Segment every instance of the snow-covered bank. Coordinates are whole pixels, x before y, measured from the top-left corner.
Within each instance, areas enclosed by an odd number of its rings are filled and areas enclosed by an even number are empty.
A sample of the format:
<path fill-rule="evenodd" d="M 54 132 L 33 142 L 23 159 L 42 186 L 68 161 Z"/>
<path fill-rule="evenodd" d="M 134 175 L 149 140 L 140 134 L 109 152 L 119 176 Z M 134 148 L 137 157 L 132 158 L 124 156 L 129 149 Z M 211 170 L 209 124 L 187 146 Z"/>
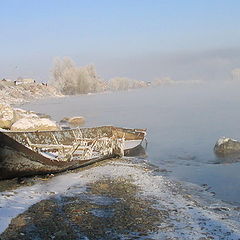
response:
<path fill-rule="evenodd" d="M 38 83 L 27 83 L 18 85 L 14 85 L 14 83 L 12 82 L 1 81 L 0 84 L 0 102 L 6 104 L 20 104 L 38 99 L 40 99 L 50 97 L 56 97 L 63 96 L 57 89 L 49 85 Z"/>
<path fill-rule="evenodd" d="M 138 187 L 138 197 L 153 203 L 153 208 L 164 210 L 168 213 L 168 217 L 158 223 L 158 231 L 148 234 L 150 239 L 240 239 L 240 218 L 238 208 L 224 203 L 215 199 L 201 188 L 194 185 L 185 185 L 184 183 L 174 182 L 163 176 L 156 175 L 148 166 L 147 164 L 141 163 L 136 164 L 127 160 L 118 160 L 116 161 L 107 161 L 89 168 L 72 173 L 67 173 L 36 184 L 35 185 L 1 193 L 0 214 L 0 227 L 1 232 L 5 230 L 12 219 L 24 211 L 33 204 L 43 199 L 49 198 L 53 196 L 75 196 L 85 192 L 90 183 L 94 183 L 102 179 L 110 179 L 110 184 L 120 178 L 130 182 Z M 129 238 L 120 238 L 124 240 Z"/>

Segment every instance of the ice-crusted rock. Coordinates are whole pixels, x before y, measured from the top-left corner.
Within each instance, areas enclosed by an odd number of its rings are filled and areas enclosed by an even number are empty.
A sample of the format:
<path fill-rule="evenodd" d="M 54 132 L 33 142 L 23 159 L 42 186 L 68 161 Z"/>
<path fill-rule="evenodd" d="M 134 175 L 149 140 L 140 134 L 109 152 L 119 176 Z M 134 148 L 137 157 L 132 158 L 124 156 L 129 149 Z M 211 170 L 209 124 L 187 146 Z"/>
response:
<path fill-rule="evenodd" d="M 13 108 L 6 104 L 0 104 L 0 128 L 6 129 L 10 129 L 15 120 L 15 113 Z"/>
<path fill-rule="evenodd" d="M 37 131 L 54 130 L 60 130 L 60 126 L 55 122 L 46 118 L 22 118 L 14 123 L 11 128 L 12 131 Z"/>
<path fill-rule="evenodd" d="M 77 116 L 79 117 L 72 117 L 68 119 L 69 124 L 75 126 L 79 126 L 84 124 L 85 122 L 85 118 L 81 116 Z"/>
<path fill-rule="evenodd" d="M 36 113 L 30 112 L 29 111 L 18 108 L 15 108 L 14 111 L 15 111 L 15 115 L 16 121 L 17 121 L 23 118 L 39 118 L 39 117 Z"/>
<path fill-rule="evenodd" d="M 72 126 L 76 126 L 75 127 L 83 125 L 85 122 L 85 118 L 82 116 L 76 116 L 74 117 L 66 117 L 61 120 L 61 123 L 66 124 L 68 124 Z"/>
<path fill-rule="evenodd" d="M 0 128 L 6 129 L 10 129 L 13 124 L 17 121 L 23 118 L 35 119 L 39 119 L 40 118 L 37 114 L 37 113 L 25 110 L 18 108 L 12 108 L 10 105 L 6 104 L 0 104 Z"/>
<path fill-rule="evenodd" d="M 219 139 L 215 145 L 214 148 L 215 153 L 220 154 L 229 154 L 240 153 L 240 142 L 236 140 L 229 138 L 223 137 Z"/>

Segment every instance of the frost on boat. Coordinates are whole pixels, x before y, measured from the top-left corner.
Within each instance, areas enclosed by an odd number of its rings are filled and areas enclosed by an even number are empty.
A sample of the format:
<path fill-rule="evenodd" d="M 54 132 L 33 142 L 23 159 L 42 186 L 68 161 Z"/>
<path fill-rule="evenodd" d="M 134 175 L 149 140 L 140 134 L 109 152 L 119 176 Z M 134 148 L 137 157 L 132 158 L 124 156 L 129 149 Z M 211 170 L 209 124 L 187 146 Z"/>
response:
<path fill-rule="evenodd" d="M 136 154 L 140 151 L 142 154 L 142 149 L 141 144 L 145 137 L 146 133 L 146 129 L 129 129 L 110 126 L 102 126 L 104 127 L 86 128 L 78 129 L 80 128 L 58 131 L 21 132 L 0 132 L 0 179 L 50 173 L 59 172 L 76 168 L 96 162 L 104 159 L 125 156 L 132 156 Z"/>

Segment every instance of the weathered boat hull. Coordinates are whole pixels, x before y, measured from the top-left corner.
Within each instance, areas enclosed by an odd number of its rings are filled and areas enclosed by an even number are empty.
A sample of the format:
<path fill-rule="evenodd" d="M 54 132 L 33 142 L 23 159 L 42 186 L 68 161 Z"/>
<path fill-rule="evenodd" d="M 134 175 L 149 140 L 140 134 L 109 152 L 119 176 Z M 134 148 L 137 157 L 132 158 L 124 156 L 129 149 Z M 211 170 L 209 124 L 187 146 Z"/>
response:
<path fill-rule="evenodd" d="M 53 173 L 57 173 L 65 171 L 74 169 L 92 164 L 96 162 L 110 158 L 112 157 L 110 156 L 106 156 L 99 158 L 88 160 L 83 160 L 68 164 L 62 164 L 56 165 L 44 164 L 40 162 L 31 160 L 30 158 L 27 158 L 23 156 L 18 152 L 12 149 L 0 149 L 0 156 L 1 160 L 0 169 L 0 180 L 18 177 L 30 176 L 37 175 L 41 175 Z M 111 156 L 114 157 L 116 156 Z"/>
<path fill-rule="evenodd" d="M 76 138 L 76 136 L 79 132 L 79 129 L 70 129 L 72 130 L 56 131 L 34 132 L 0 132 L 0 179 L 4 179 L 18 177 L 37 175 L 41 174 L 56 173 L 81 167 L 106 159 L 119 156 L 115 153 L 108 154 L 88 159 L 57 161 L 47 157 L 34 150 L 30 147 L 31 145 L 48 144 L 58 143 L 59 145 L 64 144 L 64 146 L 72 144 Z M 137 145 L 124 149 L 124 155 L 134 155 L 137 151 L 141 142 L 145 136 L 144 130 L 118 128 L 110 126 L 103 126 L 105 127 L 89 128 L 84 128 L 80 130 L 82 137 L 86 138 L 103 137 L 111 137 L 113 134 L 119 138 L 124 137 L 127 141 L 135 140 Z"/>

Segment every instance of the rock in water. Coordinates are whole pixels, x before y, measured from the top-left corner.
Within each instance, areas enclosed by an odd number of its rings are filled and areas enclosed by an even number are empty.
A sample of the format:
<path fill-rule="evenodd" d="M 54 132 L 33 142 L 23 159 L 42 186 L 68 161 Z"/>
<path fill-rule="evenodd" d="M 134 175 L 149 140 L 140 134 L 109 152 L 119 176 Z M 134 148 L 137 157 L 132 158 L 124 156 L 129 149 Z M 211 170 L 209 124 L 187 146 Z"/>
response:
<path fill-rule="evenodd" d="M 0 104 L 0 128 L 6 129 L 10 129 L 15 120 L 15 113 L 13 108 L 8 105 L 4 104 Z"/>
<path fill-rule="evenodd" d="M 52 131 L 56 130 L 60 130 L 60 126 L 58 126 L 56 122 L 50 120 L 45 118 L 22 118 L 14 123 L 11 128 L 12 131 L 41 131 L 52 130 Z"/>
<path fill-rule="evenodd" d="M 75 127 L 83 125 L 85 122 L 85 118 L 81 116 L 76 116 L 78 117 L 72 117 L 70 118 L 66 117 L 60 121 L 62 122 L 60 123 L 66 123 L 70 125 Z"/>
<path fill-rule="evenodd" d="M 240 153 L 240 142 L 236 140 L 229 138 L 227 138 L 223 137 L 218 140 L 214 147 L 214 150 L 216 154 L 224 155 L 229 154 Z"/>

